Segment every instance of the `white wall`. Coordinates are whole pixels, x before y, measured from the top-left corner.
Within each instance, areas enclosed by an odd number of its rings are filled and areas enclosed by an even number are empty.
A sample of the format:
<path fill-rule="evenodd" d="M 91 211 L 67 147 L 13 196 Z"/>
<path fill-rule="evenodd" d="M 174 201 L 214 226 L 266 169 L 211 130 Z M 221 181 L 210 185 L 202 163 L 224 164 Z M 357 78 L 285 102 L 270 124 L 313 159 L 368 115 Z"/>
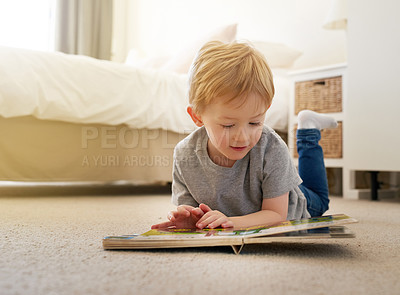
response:
<path fill-rule="evenodd" d="M 200 36 L 218 27 L 229 24 L 238 23 L 238 38 L 253 41 L 269 41 L 283 43 L 304 52 L 294 65 L 294 69 L 313 67 L 344 62 L 346 61 L 346 32 L 326 30 L 321 28 L 330 7 L 330 0 L 187 0 L 116 0 L 117 4 L 116 15 L 119 23 L 116 27 L 117 35 L 114 48 L 114 60 L 123 61 L 129 49 L 134 48 L 141 54 L 152 55 L 161 55 L 172 54 Z"/>
<path fill-rule="evenodd" d="M 399 152 L 400 142 L 400 85 L 399 81 L 400 57 L 400 20 L 397 15 L 400 10 L 400 2 L 396 0 L 368 1 L 359 0 L 349 0 L 348 47 L 348 97 L 345 112 L 346 131 L 344 135 L 344 148 L 348 169 L 361 170 L 400 171 L 400 156 Z"/>

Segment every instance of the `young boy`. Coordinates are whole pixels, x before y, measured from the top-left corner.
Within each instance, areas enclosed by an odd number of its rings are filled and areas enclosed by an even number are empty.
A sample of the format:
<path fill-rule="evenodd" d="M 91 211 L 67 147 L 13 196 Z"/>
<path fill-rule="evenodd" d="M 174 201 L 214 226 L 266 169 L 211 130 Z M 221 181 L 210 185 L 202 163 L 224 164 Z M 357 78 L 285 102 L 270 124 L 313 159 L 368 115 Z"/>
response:
<path fill-rule="evenodd" d="M 206 43 L 199 52 L 192 66 L 190 78 L 189 100 L 190 104 L 187 110 L 195 124 L 200 128 L 179 143 L 175 148 L 173 173 L 172 200 L 179 207 L 168 214 L 169 221 L 154 225 L 151 228 L 163 228 L 167 227 L 186 228 L 246 227 L 263 224 L 271 224 L 281 221 L 322 215 L 328 208 L 328 190 L 322 150 L 318 143 L 320 136 L 320 129 L 336 127 L 336 121 L 329 117 L 309 111 L 300 112 L 297 139 L 300 178 L 296 169 L 290 158 L 287 146 L 271 128 L 263 125 L 266 113 L 271 104 L 274 93 L 272 74 L 263 55 L 248 44 L 240 43 L 227 43 L 213 42 Z"/>

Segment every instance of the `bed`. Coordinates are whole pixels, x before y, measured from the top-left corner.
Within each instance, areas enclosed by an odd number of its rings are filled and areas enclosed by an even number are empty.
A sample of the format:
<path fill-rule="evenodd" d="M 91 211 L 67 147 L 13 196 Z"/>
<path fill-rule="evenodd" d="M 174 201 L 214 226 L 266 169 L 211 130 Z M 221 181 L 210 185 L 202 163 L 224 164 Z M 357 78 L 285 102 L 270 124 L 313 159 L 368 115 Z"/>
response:
<path fill-rule="evenodd" d="M 187 75 L 163 69 L 153 69 L 55 52 L 43 52 L 12 48 L 0 47 L 0 128 L 1 132 L 0 149 L 0 181 L 56 182 L 97 181 L 104 182 L 127 181 L 146 183 L 171 181 L 173 151 L 175 144 L 196 128 L 186 112 Z M 285 133 L 287 129 L 287 105 L 289 92 L 287 79 L 284 73 L 276 71 L 274 76 L 276 91 L 275 99 L 266 116 L 266 123 L 277 131 Z"/>

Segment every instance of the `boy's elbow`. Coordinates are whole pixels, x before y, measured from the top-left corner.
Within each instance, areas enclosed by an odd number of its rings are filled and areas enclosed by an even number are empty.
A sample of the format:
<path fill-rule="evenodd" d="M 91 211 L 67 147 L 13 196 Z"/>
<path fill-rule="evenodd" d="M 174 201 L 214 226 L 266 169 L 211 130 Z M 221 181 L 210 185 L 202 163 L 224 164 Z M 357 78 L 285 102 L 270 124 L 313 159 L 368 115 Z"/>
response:
<path fill-rule="evenodd" d="M 281 221 L 286 221 L 287 219 L 288 213 L 287 209 L 286 211 L 280 214 L 281 218 Z"/>

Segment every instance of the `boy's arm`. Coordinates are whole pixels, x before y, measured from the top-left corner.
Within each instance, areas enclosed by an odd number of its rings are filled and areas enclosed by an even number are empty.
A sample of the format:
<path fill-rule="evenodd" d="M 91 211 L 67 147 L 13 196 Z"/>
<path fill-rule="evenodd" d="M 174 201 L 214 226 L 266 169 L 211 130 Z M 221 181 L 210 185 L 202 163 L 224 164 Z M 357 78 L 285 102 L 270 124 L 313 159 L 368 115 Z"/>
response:
<path fill-rule="evenodd" d="M 172 188 L 172 203 L 177 204 L 177 209 L 168 213 L 168 221 L 152 225 L 151 229 L 169 228 L 167 227 L 180 228 L 196 228 L 196 223 L 207 211 L 200 210 L 198 207 L 199 205 L 190 193 L 182 176 L 180 172 L 179 166 L 179 162 L 176 158 L 176 153 L 174 153 L 173 177 Z"/>
<path fill-rule="evenodd" d="M 249 227 L 257 225 L 271 225 L 276 223 L 282 221 L 286 220 L 288 211 L 288 200 L 289 192 L 274 198 L 268 198 L 263 200 L 262 207 L 260 211 L 250 214 L 242 216 L 232 217 L 228 218 L 233 222 L 234 227 Z"/>
<path fill-rule="evenodd" d="M 263 201 L 261 210 L 257 212 L 242 216 L 230 217 L 225 216 L 224 214 L 216 210 L 209 211 L 197 222 L 196 226 L 201 229 L 206 227 L 215 228 L 220 226 L 225 227 L 244 228 L 259 225 L 269 225 L 286 220 L 288 209 L 288 198 L 289 192 L 274 198 L 263 199 Z M 208 206 L 201 204 L 200 207 L 204 211 Z"/>

